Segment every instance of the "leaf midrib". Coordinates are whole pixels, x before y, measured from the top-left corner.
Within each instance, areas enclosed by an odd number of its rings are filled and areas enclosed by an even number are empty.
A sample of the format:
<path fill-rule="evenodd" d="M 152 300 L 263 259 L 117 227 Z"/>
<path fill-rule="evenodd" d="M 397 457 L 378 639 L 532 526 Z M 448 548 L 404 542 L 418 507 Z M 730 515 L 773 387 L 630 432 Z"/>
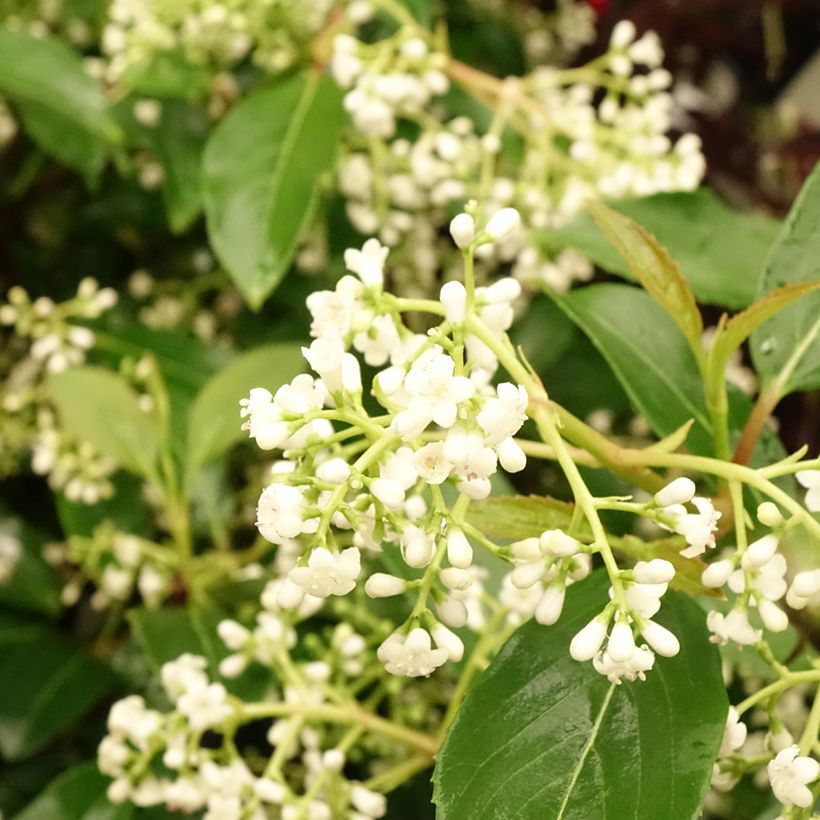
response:
<path fill-rule="evenodd" d="M 573 772 L 562 802 L 555 820 L 562 820 L 577 781 L 600 730 L 601 726 L 617 684 L 612 683 L 606 693 L 586 744 L 582 750 Z"/>

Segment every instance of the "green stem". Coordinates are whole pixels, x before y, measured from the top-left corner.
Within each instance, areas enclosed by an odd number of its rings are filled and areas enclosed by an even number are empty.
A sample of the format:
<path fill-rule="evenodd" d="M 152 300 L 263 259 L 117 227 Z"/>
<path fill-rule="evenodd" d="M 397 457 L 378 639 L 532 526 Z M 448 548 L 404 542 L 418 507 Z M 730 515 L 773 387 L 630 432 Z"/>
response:
<path fill-rule="evenodd" d="M 801 755 L 809 755 L 817 741 L 820 734 L 820 686 L 818 686 L 808 720 L 799 743 L 800 751 Z"/>
<path fill-rule="evenodd" d="M 739 716 L 747 711 L 758 703 L 770 697 L 802 683 L 820 681 L 820 669 L 814 669 L 790 673 L 787 677 L 774 682 L 749 696 L 736 707 Z"/>
<path fill-rule="evenodd" d="M 301 717 L 309 721 L 333 723 L 343 725 L 359 724 L 369 731 L 393 739 L 426 755 L 431 760 L 435 755 L 438 745 L 434 738 L 411 729 L 392 722 L 352 704 L 346 706 L 314 705 L 277 702 L 279 703 L 239 703 L 239 718 L 246 722 L 268 718 L 285 717 Z"/>

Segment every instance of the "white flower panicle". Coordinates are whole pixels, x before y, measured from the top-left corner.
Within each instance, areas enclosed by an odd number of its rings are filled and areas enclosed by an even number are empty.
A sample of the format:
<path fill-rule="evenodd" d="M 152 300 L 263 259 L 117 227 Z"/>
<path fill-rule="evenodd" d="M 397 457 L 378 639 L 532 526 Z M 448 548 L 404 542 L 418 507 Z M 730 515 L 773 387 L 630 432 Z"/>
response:
<path fill-rule="evenodd" d="M 426 605 L 383 645 L 379 655 L 389 671 L 406 676 L 423 676 L 461 653 L 460 641 L 445 625 L 468 622 L 467 605 L 461 599 L 474 586 L 472 533 L 440 496 L 442 484 L 453 485 L 464 503 L 487 496 L 499 465 L 512 472 L 523 469 L 527 458 L 514 438 L 525 421 L 529 398 L 523 386 L 509 382 L 489 385 L 499 363 L 490 347 L 467 329 L 466 289 L 454 281 L 441 288 L 446 324 L 422 337 L 403 323 L 401 302 L 383 290 L 388 249 L 373 238 L 344 255 L 350 275 L 342 277 L 334 291 L 319 291 L 308 298 L 314 342 L 302 352 L 316 375 L 302 374 L 273 392 L 257 387 L 240 403 L 243 427 L 262 449 L 283 451 L 257 504 L 257 524 L 260 534 L 271 543 L 294 552 L 298 559 L 278 579 L 274 602 L 285 611 L 321 606 L 327 598 L 351 595 L 359 581 L 370 598 L 388 597 L 418 589 L 422 603 L 431 594 L 449 598 L 440 621 Z M 588 574 L 592 562 L 573 539 L 545 535 L 543 579 L 548 591 L 538 615 L 547 622 L 561 614 L 557 589 Z M 516 280 L 504 279 L 474 291 L 473 312 L 493 334 L 501 334 L 513 321 L 512 303 L 521 292 Z M 386 543 L 395 544 L 407 568 L 426 570 L 424 584 L 372 570 Z M 378 369 L 368 390 L 387 414 L 373 417 L 364 408 L 365 387 L 357 354 Z M 517 220 L 511 214 L 495 215 L 499 237 Z M 241 658 L 227 662 L 228 671 L 243 668 Z"/>

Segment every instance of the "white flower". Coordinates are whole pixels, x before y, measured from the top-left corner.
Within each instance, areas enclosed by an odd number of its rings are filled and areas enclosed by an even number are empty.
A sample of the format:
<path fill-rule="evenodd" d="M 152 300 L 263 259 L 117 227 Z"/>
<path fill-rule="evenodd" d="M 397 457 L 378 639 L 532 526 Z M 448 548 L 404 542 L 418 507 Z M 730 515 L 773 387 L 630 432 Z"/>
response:
<path fill-rule="evenodd" d="M 516 434 L 526 420 L 526 412 L 529 402 L 529 398 L 526 390 L 523 386 L 505 382 L 498 385 L 497 390 L 497 398 L 486 399 L 476 418 L 479 425 L 486 434 L 488 444 L 494 445 Z"/>
<path fill-rule="evenodd" d="M 797 480 L 807 491 L 805 499 L 805 503 L 808 510 L 812 512 L 820 512 L 820 470 L 808 470 L 796 472 L 795 476 Z"/>
<path fill-rule="evenodd" d="M 455 363 L 450 356 L 441 352 L 439 348 L 434 348 L 418 358 L 404 379 L 404 387 L 409 400 L 405 408 L 395 416 L 391 425 L 395 432 L 407 441 L 417 438 L 431 421 L 443 428 L 450 428 L 456 421 L 459 403 L 469 399 L 475 394 L 475 387 L 468 377 L 454 375 Z"/>
<path fill-rule="evenodd" d="M 702 497 L 694 497 L 691 502 L 698 510 L 697 514 L 688 513 L 682 505 L 677 505 L 664 509 L 674 517 L 673 530 L 684 536 L 690 547 L 681 551 L 681 555 L 688 558 L 696 557 L 715 547 L 715 534 L 721 513 L 715 510 L 710 500 Z"/>
<path fill-rule="evenodd" d="M 353 589 L 361 569 L 359 550 L 355 547 L 348 548 L 339 553 L 333 553 L 323 547 L 317 547 L 311 552 L 307 566 L 297 566 L 290 571 L 288 577 L 293 583 L 303 588 L 306 593 L 317 597 L 326 598 L 332 595 L 346 595 Z"/>
<path fill-rule="evenodd" d="M 443 453 L 444 457 L 454 465 L 454 469 L 459 476 L 469 481 L 475 479 L 487 479 L 495 472 L 497 465 L 497 457 L 494 451 L 486 445 L 485 439 L 477 432 L 468 430 L 460 425 L 451 429 L 444 440 Z"/>
<path fill-rule="evenodd" d="M 654 664 L 654 654 L 645 646 L 636 647 L 631 655 L 624 661 L 617 662 L 613 660 L 608 651 L 603 652 L 592 659 L 593 667 L 601 674 L 607 677 L 611 682 L 620 684 L 622 676 L 631 681 L 638 679 L 645 680 L 647 671 L 651 670 Z"/>
<path fill-rule="evenodd" d="M 416 451 L 414 458 L 414 467 L 419 476 L 428 484 L 440 484 L 444 482 L 453 470 L 454 464 L 444 457 L 443 449 L 445 444 L 441 441 L 437 441 L 425 445 Z"/>
<path fill-rule="evenodd" d="M 343 390 L 350 392 L 357 392 L 361 390 L 361 376 L 358 361 L 353 355 L 345 352 L 343 344 L 337 340 L 318 338 L 313 341 L 309 348 L 302 348 L 302 352 L 312 369 L 319 374 L 328 392 L 333 393 Z"/>
<path fill-rule="evenodd" d="M 274 544 L 281 544 L 301 533 L 304 525 L 303 515 L 307 502 L 301 489 L 282 483 L 273 483 L 264 490 L 260 496 L 257 508 L 257 528 L 264 538 Z"/>
<path fill-rule="evenodd" d="M 411 677 L 427 676 L 447 661 L 449 655 L 445 649 L 432 647 L 430 634 L 422 628 L 415 628 L 404 637 L 397 633 L 393 633 L 382 643 L 377 652 L 377 656 L 390 674 Z"/>
<path fill-rule="evenodd" d="M 366 326 L 366 321 L 373 313 L 360 301 L 364 290 L 362 282 L 351 276 L 343 276 L 337 283 L 334 291 L 315 291 L 307 297 L 306 304 L 312 316 L 311 335 L 316 338 L 334 339 L 341 341 L 346 339 L 354 326 Z"/>
<path fill-rule="evenodd" d="M 112 707 L 107 719 L 107 728 L 112 734 L 124 737 L 132 741 L 140 750 L 145 750 L 151 737 L 158 731 L 161 725 L 161 717 L 159 713 L 147 708 L 142 697 L 135 695 L 131 695 L 115 703 Z"/>
<path fill-rule="evenodd" d="M 208 685 L 208 679 L 206 674 L 207 662 L 205 658 L 201 656 L 185 653 L 173 661 L 165 663 L 161 669 L 161 680 L 164 688 L 170 699 L 175 701 L 186 692 L 204 688 Z"/>
<path fill-rule="evenodd" d="M 807 808 L 812 805 L 813 795 L 807 784 L 814 782 L 820 773 L 820 764 L 812 758 L 800 755 L 800 751 L 798 745 L 793 745 L 779 752 L 775 758 L 768 764 L 768 772 L 773 792 L 776 798 L 784 805 L 793 805 L 802 808 Z"/>
<path fill-rule="evenodd" d="M 347 249 L 344 254 L 344 260 L 346 268 L 359 276 L 365 286 L 370 287 L 382 287 L 384 279 L 383 269 L 389 252 L 389 248 L 381 245 L 378 239 L 370 238 L 364 244 L 361 250 L 353 249 Z"/>
<path fill-rule="evenodd" d="M 745 611 L 738 609 L 733 609 L 726 615 L 716 611 L 712 611 L 707 614 L 707 626 L 713 634 L 711 641 L 725 645 L 731 640 L 739 645 L 754 645 L 759 641 L 762 635 L 761 631 L 752 627 Z"/>
<path fill-rule="evenodd" d="M 212 683 L 202 688 L 195 688 L 182 694 L 177 701 L 177 708 L 179 712 L 187 717 L 192 729 L 196 731 L 201 731 L 211 727 L 219 726 L 233 714 L 233 709 L 228 702 L 225 687 L 220 683 Z"/>
<path fill-rule="evenodd" d="M 416 483 L 418 477 L 415 466 L 415 455 L 409 447 L 401 447 L 394 453 L 381 465 L 379 477 L 371 482 L 370 488 L 373 495 L 381 501 L 388 509 L 395 510 L 399 509 L 405 501 L 405 492 Z"/>
<path fill-rule="evenodd" d="M 393 318 L 387 315 L 381 315 L 373 318 L 366 330 L 360 331 L 353 336 L 353 345 L 356 350 L 363 354 L 366 364 L 377 367 L 383 365 L 388 361 L 391 353 L 400 342 L 400 337 Z"/>
<path fill-rule="evenodd" d="M 719 757 L 727 757 L 742 747 L 747 738 L 747 729 L 746 724 L 740 721 L 738 715 L 737 711 L 734 706 L 730 706 L 727 717 L 723 738 L 719 752 Z"/>

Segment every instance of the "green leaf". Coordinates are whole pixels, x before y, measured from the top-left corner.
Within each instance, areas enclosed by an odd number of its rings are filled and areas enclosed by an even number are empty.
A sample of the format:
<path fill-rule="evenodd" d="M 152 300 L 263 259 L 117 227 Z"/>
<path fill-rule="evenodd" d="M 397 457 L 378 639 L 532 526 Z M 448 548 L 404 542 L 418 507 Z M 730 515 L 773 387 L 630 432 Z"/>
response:
<path fill-rule="evenodd" d="M 548 529 L 567 529 L 570 524 L 574 508 L 572 504 L 548 497 L 536 496 L 494 496 L 480 502 L 469 504 L 466 520 L 489 538 L 498 541 L 513 541 L 535 536 Z"/>
<path fill-rule="evenodd" d="M 781 396 L 799 390 L 809 390 L 820 386 L 820 293 L 815 292 L 779 313 L 754 332 L 751 338 L 750 349 L 753 362 L 764 383 L 776 380 L 787 365 L 792 368 L 779 392 Z M 818 163 L 802 188 L 773 247 L 766 260 L 759 286 L 760 295 L 766 294 L 776 288 L 795 283 L 817 283 L 820 279 L 820 166 Z M 801 344 L 807 342 L 806 349 L 800 352 Z M 815 333 L 809 342 L 810 333 Z M 793 356 L 800 357 L 791 362 Z"/>
<path fill-rule="evenodd" d="M 728 704 L 722 680 L 718 651 L 708 640 L 703 611 L 685 594 L 668 592 L 657 619 L 679 637 L 682 651 L 674 659 L 658 657 L 645 682 L 612 684 L 586 663 L 573 662 L 568 653 L 569 640 L 607 603 L 608 578 L 602 570 L 568 590 L 564 615 L 554 627 L 546 628 L 531 620 L 517 631 L 470 690 L 437 757 L 434 798 L 440 820 L 505 818 L 570 820 L 644 818 L 687 820 L 698 814 L 722 737 Z"/>
<path fill-rule="evenodd" d="M 607 283 L 584 287 L 556 298 L 556 302 L 587 335 L 609 364 L 636 409 L 642 413 L 656 434 L 661 437 L 671 436 L 689 421 L 694 421 L 686 434 L 685 445 L 693 453 L 712 456 L 714 452 L 711 421 L 706 407 L 702 382 L 698 368 L 682 334 L 668 314 L 640 289 L 626 285 Z M 729 395 L 729 418 L 730 438 L 736 438 L 751 412 L 751 400 L 730 384 Z M 781 443 L 773 431 L 764 431 L 755 449 L 752 463 L 770 463 L 785 454 Z"/>
<path fill-rule="evenodd" d="M 642 198 L 626 199 L 608 203 L 611 207 L 634 220 L 655 236 L 677 262 L 699 301 L 735 309 L 744 308 L 758 296 L 758 280 L 761 262 L 775 238 L 780 224 L 775 220 L 736 211 L 728 207 L 707 188 L 689 193 L 664 193 Z M 544 241 L 547 246 L 574 247 L 607 271 L 632 279 L 634 275 L 623 259 L 603 237 L 588 212 L 583 212 L 567 225 L 544 233 Z"/>
<path fill-rule="evenodd" d="M 35 101 L 18 102 L 17 108 L 27 133 L 43 150 L 62 164 L 81 173 L 89 186 L 95 185 L 103 169 L 108 152 L 108 143 L 94 132 L 87 129 L 60 112 Z"/>
<path fill-rule="evenodd" d="M 159 433 L 151 417 L 139 408 L 137 395 L 122 377 L 103 368 L 87 366 L 72 369 L 49 376 L 48 385 L 51 398 L 57 406 L 62 423 L 77 437 L 91 442 L 103 453 L 112 457 L 124 468 L 132 472 L 149 477 L 153 476 L 160 447 Z"/>
<path fill-rule="evenodd" d="M 120 134 L 107 113 L 105 100 L 99 86 L 84 69 L 80 56 L 58 40 L 34 36 L 20 31 L 0 30 L 0 92 L 16 102 L 38 106 L 40 112 L 53 112 L 60 122 L 67 120 L 93 134 L 115 141 Z"/>
<path fill-rule="evenodd" d="M 618 251 L 646 291 L 664 308 L 680 328 L 696 356 L 702 356 L 701 335 L 703 331 L 701 316 L 687 281 L 665 248 L 647 231 L 633 220 L 598 201 L 589 202 L 588 207 L 602 233 Z"/>
<path fill-rule="evenodd" d="M 331 78 L 310 72 L 285 79 L 245 97 L 214 131 L 205 149 L 203 189 L 208 231 L 213 248 L 252 308 L 259 308 L 285 274 L 296 251 L 298 240 L 314 214 L 321 175 L 332 167 L 343 121 L 340 91 Z"/>
<path fill-rule="evenodd" d="M 687 440 L 692 450 L 711 453 L 711 424 L 705 402 L 700 374 L 692 354 L 681 332 L 669 315 L 647 294 L 637 288 L 626 285 L 608 283 L 584 287 L 557 298 L 556 302 L 587 335 L 606 359 L 634 405 L 645 417 L 655 432 L 661 436 L 669 436 L 690 419 L 695 419 Z"/>
<path fill-rule="evenodd" d="M 188 229 L 200 214 L 202 207 L 201 168 L 207 130 L 207 123 L 203 115 L 197 109 L 177 101 L 163 101 L 161 120 L 153 131 L 154 148 L 164 171 L 162 191 L 172 232 L 181 233 Z"/>
<path fill-rule="evenodd" d="M 94 761 L 89 761 L 73 767 L 56 777 L 41 794 L 16 816 L 14 820 L 125 820 L 133 816 L 134 809 L 131 804 L 116 805 L 109 802 L 106 796 L 106 791 L 110 780 L 100 773 Z"/>
<path fill-rule="evenodd" d="M 796 301 L 820 288 L 820 280 L 814 282 L 794 283 L 778 288 L 762 297 L 744 310 L 728 319 L 724 316 L 718 326 L 718 330 L 709 354 L 710 367 L 714 377 L 723 379 L 728 361 L 732 355 L 758 327 Z"/>
<path fill-rule="evenodd" d="M 76 721 L 113 688 L 116 678 L 110 670 L 50 628 L 0 612 L 0 755 L 9 760 L 18 760 L 35 754 Z"/>
<path fill-rule="evenodd" d="M 188 421 L 188 445 L 189 471 L 220 455 L 246 435 L 242 432 L 239 412 L 239 400 L 247 396 L 252 387 L 266 387 L 273 392 L 281 385 L 288 382 L 305 368 L 299 345 L 282 343 L 251 350 L 237 357 L 204 386 L 191 406 Z"/>
<path fill-rule="evenodd" d="M 134 636 L 154 672 L 158 674 L 163 664 L 173 660 L 187 652 L 206 657 L 211 678 L 222 682 L 231 693 L 249 700 L 261 699 L 270 685 L 270 674 L 263 666 L 253 664 L 236 678 L 224 679 L 219 675 L 219 662 L 231 653 L 218 636 L 217 627 L 220 621 L 228 616 L 214 606 L 202 607 L 193 605 L 186 608 L 167 607 L 154 609 L 143 608 L 130 611 L 129 618 Z"/>

